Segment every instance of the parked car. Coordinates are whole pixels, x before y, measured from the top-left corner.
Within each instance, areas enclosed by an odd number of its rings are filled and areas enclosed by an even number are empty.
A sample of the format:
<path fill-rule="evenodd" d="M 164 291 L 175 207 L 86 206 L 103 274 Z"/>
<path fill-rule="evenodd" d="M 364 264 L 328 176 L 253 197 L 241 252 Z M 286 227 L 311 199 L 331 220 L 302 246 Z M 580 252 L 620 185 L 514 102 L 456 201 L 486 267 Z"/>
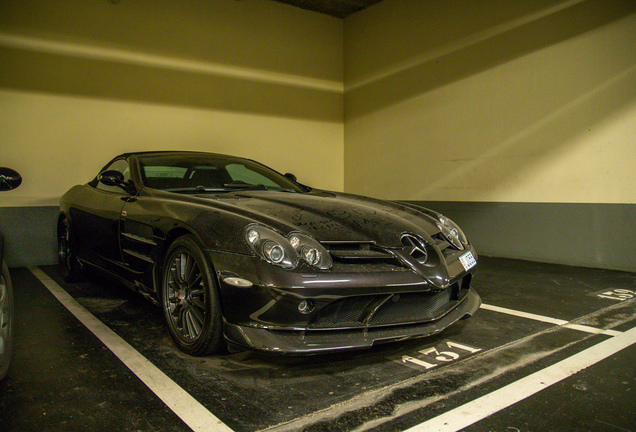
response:
<path fill-rule="evenodd" d="M 0 381 L 7 375 L 10 366 L 13 343 L 13 323 L 14 317 L 13 294 L 11 279 L 7 264 L 4 258 L 4 235 L 0 230 L 0 260 L 1 264 L 0 281 Z M 6 191 L 14 189 L 20 185 L 22 180 L 21 176 L 14 170 L 0 167 L 0 191 Z"/>
<path fill-rule="evenodd" d="M 192 355 L 208 355 L 230 346 L 278 353 L 313 353 L 369 347 L 380 343 L 435 334 L 462 318 L 471 316 L 480 306 L 480 296 L 470 287 L 478 255 L 455 222 L 433 211 L 418 206 L 314 189 L 300 184 L 292 174 L 284 175 L 251 160 L 231 156 L 192 152 L 143 152 L 118 155 L 89 183 L 73 187 L 61 199 L 58 227 L 59 261 L 66 281 L 75 281 L 87 266 L 109 272 L 162 307 L 173 340 L 180 349 Z"/>

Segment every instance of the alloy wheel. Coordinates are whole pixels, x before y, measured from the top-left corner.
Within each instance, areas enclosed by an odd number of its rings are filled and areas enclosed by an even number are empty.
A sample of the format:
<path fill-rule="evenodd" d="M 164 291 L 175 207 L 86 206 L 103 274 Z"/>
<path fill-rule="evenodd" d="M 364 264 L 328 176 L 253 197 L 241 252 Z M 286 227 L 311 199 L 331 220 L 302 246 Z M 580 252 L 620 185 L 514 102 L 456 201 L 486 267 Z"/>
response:
<path fill-rule="evenodd" d="M 179 249 L 173 252 L 167 275 L 167 290 L 165 298 L 166 306 L 171 325 L 175 331 L 177 337 L 186 343 L 191 343 L 197 340 L 201 335 L 207 313 L 206 300 L 208 289 L 203 278 L 199 264 L 193 255 L 185 249 Z"/>

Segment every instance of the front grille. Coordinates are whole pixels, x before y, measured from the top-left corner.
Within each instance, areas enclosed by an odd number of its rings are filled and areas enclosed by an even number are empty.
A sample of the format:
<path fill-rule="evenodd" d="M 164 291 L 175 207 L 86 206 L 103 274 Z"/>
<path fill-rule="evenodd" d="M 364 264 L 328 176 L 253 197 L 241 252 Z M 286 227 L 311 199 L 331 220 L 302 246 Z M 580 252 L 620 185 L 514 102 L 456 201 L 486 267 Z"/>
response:
<path fill-rule="evenodd" d="M 397 259 L 393 253 L 386 249 L 376 246 L 372 243 L 364 242 L 322 242 L 323 246 L 328 250 L 332 258 L 334 271 L 350 273 L 365 272 L 373 272 L 404 271 L 408 270 L 401 261 Z"/>
<path fill-rule="evenodd" d="M 426 242 L 420 237 L 412 234 L 402 234 L 401 241 L 403 245 L 404 245 L 408 253 L 413 259 L 421 264 L 426 264 L 428 258 L 428 254 Z"/>

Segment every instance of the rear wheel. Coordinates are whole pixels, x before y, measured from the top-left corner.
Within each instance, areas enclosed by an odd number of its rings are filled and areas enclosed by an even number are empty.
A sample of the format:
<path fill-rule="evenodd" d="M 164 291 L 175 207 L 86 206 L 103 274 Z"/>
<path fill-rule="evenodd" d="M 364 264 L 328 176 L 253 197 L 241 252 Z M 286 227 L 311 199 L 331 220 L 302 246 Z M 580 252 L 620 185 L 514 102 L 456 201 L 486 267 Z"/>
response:
<path fill-rule="evenodd" d="M 82 274 L 81 265 L 76 255 L 76 250 L 75 241 L 69 220 L 67 218 L 63 218 L 58 225 L 58 260 L 63 278 L 68 282 L 74 282 L 79 280 Z"/>
<path fill-rule="evenodd" d="M 222 317 L 214 273 L 208 259 L 194 237 L 187 235 L 176 239 L 169 248 L 166 257 L 163 270 L 162 285 L 162 304 L 165 316 L 172 338 L 180 349 L 188 354 L 197 356 L 208 355 L 222 350 L 225 346 L 222 329 Z"/>
<path fill-rule="evenodd" d="M 3 261 L 1 266 L 0 283 L 0 381 L 7 375 L 10 364 L 13 342 L 13 319 L 14 311 L 12 286 L 7 264 Z"/>

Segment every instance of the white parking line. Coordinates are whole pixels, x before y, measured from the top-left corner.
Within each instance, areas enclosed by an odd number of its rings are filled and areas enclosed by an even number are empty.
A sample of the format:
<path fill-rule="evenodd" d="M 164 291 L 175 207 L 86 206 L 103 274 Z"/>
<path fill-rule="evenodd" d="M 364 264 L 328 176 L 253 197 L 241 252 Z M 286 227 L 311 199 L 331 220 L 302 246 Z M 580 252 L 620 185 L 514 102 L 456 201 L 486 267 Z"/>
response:
<path fill-rule="evenodd" d="M 568 323 L 568 321 L 553 318 L 520 311 L 487 304 L 482 304 L 480 308 L 488 310 L 525 318 L 557 325 L 563 325 Z"/>
<path fill-rule="evenodd" d="M 603 360 L 636 343 L 636 327 L 632 329 L 597 344 L 562 361 L 530 375 L 502 388 L 443 414 L 405 431 L 407 432 L 456 432 L 533 395 L 573 375 L 578 372 Z"/>
<path fill-rule="evenodd" d="M 569 323 L 562 326 L 563 327 L 579 331 L 595 334 L 602 334 L 610 336 L 617 336 L 623 333 L 619 331 L 608 329 L 607 330 L 589 326 L 574 324 Z"/>
<path fill-rule="evenodd" d="M 605 330 L 587 326 L 572 324 L 567 321 L 490 305 L 481 304 L 484 309 L 553 324 L 585 332 L 615 336 L 547 368 L 530 375 L 511 384 L 407 430 L 406 432 L 456 432 L 541 391 L 588 367 L 593 365 L 636 343 L 636 328 L 623 332 Z M 223 432 L 233 432 L 231 429 L 115 333 L 84 308 L 37 266 L 29 269 L 59 301 L 112 352 L 155 394 L 194 431 Z"/>
<path fill-rule="evenodd" d="M 486 304 L 482 304 L 481 307 L 483 309 L 506 314 L 538 321 L 552 324 L 579 331 L 595 334 L 603 334 L 611 336 L 617 336 L 623 333 L 622 332 L 611 330 L 606 330 L 584 325 L 572 324 L 568 321 L 558 319 L 535 314 L 515 310 L 492 305 Z"/>
<path fill-rule="evenodd" d="M 104 324 L 84 308 L 53 280 L 40 269 L 35 266 L 29 269 L 61 303 L 111 351 L 156 395 L 179 417 L 194 431 L 221 432 L 232 432 L 232 430 L 222 422 L 195 399 Z"/>

